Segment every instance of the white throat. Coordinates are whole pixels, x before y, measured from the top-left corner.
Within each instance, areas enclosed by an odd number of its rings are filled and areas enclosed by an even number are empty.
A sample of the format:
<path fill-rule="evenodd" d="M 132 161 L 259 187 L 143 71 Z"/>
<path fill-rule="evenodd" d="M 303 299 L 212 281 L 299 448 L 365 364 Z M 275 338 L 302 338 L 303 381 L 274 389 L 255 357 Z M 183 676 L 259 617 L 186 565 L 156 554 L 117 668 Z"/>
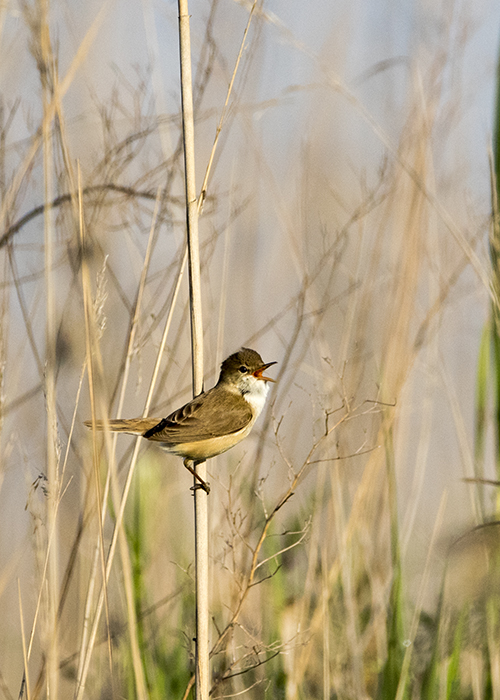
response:
<path fill-rule="evenodd" d="M 240 387 L 243 397 L 251 406 L 254 420 L 259 416 L 264 406 L 269 390 L 268 382 L 251 376 L 245 378 Z"/>

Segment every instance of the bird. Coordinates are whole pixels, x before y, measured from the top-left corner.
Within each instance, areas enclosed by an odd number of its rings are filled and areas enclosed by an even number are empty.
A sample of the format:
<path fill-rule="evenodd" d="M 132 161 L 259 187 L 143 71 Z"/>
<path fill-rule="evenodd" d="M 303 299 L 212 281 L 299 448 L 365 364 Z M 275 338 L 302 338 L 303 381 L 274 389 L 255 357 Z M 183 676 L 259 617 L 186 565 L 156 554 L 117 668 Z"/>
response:
<path fill-rule="evenodd" d="M 277 362 L 264 363 L 259 353 L 251 349 L 243 347 L 222 362 L 218 381 L 215 386 L 199 395 L 164 418 L 151 417 L 102 421 L 85 421 L 86 427 L 141 436 L 155 443 L 166 452 L 182 457 L 184 465 L 195 477 L 203 489 L 209 493 L 209 486 L 196 472 L 195 468 L 197 464 L 228 450 L 248 436 L 263 408 L 269 391 L 268 383 L 276 381 L 262 373 Z"/>

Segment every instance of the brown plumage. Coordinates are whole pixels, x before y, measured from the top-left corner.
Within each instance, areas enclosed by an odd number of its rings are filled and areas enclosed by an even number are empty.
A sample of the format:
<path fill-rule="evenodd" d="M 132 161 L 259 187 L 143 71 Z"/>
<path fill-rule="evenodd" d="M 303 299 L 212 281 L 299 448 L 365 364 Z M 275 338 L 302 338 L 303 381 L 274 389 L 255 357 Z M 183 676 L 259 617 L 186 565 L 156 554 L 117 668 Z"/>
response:
<path fill-rule="evenodd" d="M 212 389 L 201 394 L 163 419 L 157 418 L 142 418 L 111 420 L 107 423 L 110 431 L 128 433 L 138 435 L 155 442 L 165 451 L 176 454 L 187 460 L 197 463 L 228 450 L 248 435 L 263 407 L 268 390 L 267 383 L 275 381 L 261 373 L 275 362 L 264 364 L 261 357 L 256 351 L 247 348 L 243 348 L 223 361 L 218 382 Z M 97 430 L 105 430 L 105 422 L 97 421 L 95 426 Z M 85 425 L 91 428 L 93 423 L 86 420 Z"/>

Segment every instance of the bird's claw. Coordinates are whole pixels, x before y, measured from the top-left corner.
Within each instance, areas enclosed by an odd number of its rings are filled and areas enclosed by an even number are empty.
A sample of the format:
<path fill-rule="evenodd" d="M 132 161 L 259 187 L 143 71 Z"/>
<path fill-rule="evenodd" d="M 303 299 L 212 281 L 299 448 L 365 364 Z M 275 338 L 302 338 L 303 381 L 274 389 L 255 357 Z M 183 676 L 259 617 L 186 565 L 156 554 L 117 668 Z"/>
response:
<path fill-rule="evenodd" d="M 210 484 L 204 481 L 202 482 L 198 482 L 192 486 L 190 490 L 194 492 L 199 489 L 203 489 L 207 494 L 207 496 L 210 492 Z"/>

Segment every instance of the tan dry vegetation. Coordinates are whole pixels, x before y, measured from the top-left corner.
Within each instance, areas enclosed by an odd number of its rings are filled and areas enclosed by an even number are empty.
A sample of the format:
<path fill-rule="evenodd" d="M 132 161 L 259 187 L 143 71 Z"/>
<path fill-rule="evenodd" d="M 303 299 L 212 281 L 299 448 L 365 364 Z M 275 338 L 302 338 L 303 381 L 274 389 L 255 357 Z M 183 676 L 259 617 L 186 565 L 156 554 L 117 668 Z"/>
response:
<path fill-rule="evenodd" d="M 263 3 L 255 14 L 222 133 L 200 223 L 207 387 L 215 381 L 219 361 L 242 344 L 258 349 L 266 361 L 277 360 L 277 383 L 259 427 L 247 442 L 209 463 L 210 484 L 212 660 L 215 698 L 247 691 L 247 697 L 340 697 L 381 697 L 380 674 L 392 652 L 389 626 L 402 565 L 400 658 L 415 640 L 421 608 L 434 612 L 445 559 L 444 542 L 481 519 L 475 487 L 460 483 L 461 476 L 473 476 L 471 437 L 472 381 L 480 328 L 491 294 L 485 243 L 489 211 L 466 202 L 469 172 L 455 168 L 465 97 L 446 80 L 448 70 L 458 73 L 467 45 L 453 42 L 469 18 L 435 9 L 434 37 L 424 39 L 402 63 L 371 66 L 360 82 L 346 80 L 349 49 L 344 24 L 325 37 L 325 49 L 310 48 Z M 107 6 L 88 25 L 72 55 L 62 27 L 70 26 L 69 7 L 49 8 L 41 3 L 21 3 L 17 29 L 5 25 L 11 49 L 26 68 L 26 91 L 3 102 L 1 139 L 2 257 L 0 365 L 2 384 L 0 579 L 0 691 L 6 699 L 18 695 L 25 669 L 26 697 L 104 697 L 182 697 L 191 681 L 193 645 L 193 546 L 191 481 L 179 461 L 126 437 L 92 436 L 82 425 L 90 415 L 131 417 L 143 413 L 159 349 L 164 345 L 148 413 L 167 412 L 190 397 L 189 318 L 183 269 L 184 229 L 178 91 L 159 93 L 159 66 L 129 68 L 137 49 L 118 66 L 112 90 L 96 68 L 95 52 L 116 41 L 112 26 L 117 10 Z M 199 183 L 203 175 L 248 14 L 243 7 L 215 2 L 193 8 L 198 82 L 196 95 Z M 294 74 L 271 93 L 267 51 L 309 77 L 301 83 Z M 480 695 L 485 673 L 469 644 L 463 683 Z M 431 656 L 415 644 L 412 697 L 422 697 L 419 670 Z M 175 43 L 174 19 L 157 12 L 155 30 Z M 155 45 L 147 10 L 142 33 Z M 123 507 L 125 526 L 113 533 Z M 103 573 L 109 561 L 109 583 L 102 589 Z M 63 71 L 56 58 L 60 50 L 67 61 Z"/>

